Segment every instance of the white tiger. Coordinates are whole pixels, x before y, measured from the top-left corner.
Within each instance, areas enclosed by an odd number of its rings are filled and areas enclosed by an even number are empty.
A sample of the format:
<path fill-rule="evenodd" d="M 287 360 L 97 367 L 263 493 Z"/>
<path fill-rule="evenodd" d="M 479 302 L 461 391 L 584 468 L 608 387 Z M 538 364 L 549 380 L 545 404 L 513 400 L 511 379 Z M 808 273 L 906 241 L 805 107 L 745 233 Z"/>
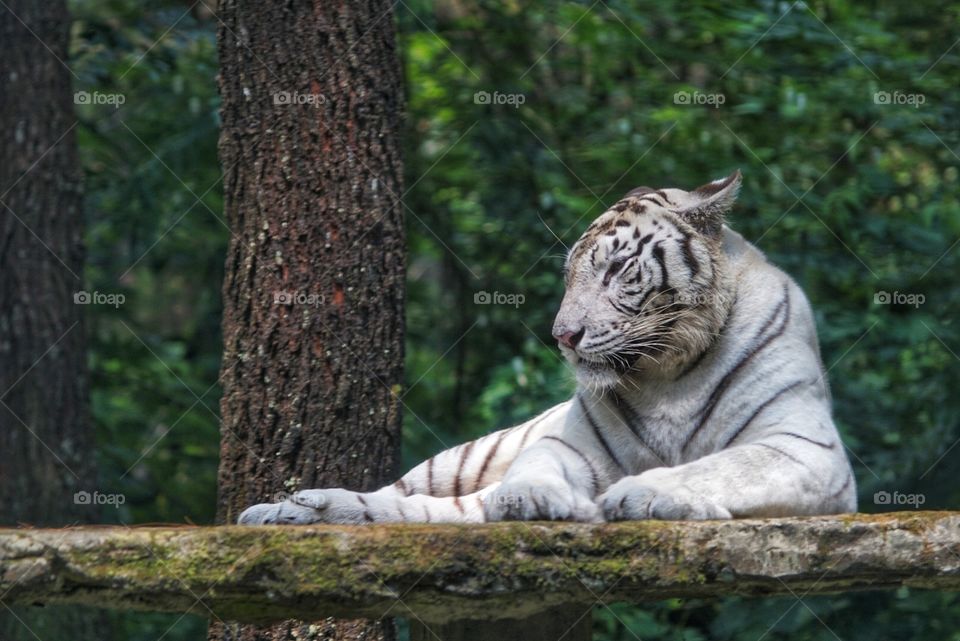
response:
<path fill-rule="evenodd" d="M 510 520 L 727 519 L 737 517 L 829 514 L 856 511 L 856 488 L 850 465 L 831 417 L 830 397 L 820 356 L 812 312 L 800 287 L 722 221 L 740 189 L 740 172 L 693 190 L 637 188 L 593 222 L 569 252 L 565 270 L 566 291 L 553 330 L 563 354 L 575 368 L 578 384 L 574 397 L 525 423 L 447 450 L 415 467 L 394 484 L 370 493 L 333 489 L 299 491 L 285 502 L 251 506 L 238 518 L 240 523 L 476 522 Z"/>

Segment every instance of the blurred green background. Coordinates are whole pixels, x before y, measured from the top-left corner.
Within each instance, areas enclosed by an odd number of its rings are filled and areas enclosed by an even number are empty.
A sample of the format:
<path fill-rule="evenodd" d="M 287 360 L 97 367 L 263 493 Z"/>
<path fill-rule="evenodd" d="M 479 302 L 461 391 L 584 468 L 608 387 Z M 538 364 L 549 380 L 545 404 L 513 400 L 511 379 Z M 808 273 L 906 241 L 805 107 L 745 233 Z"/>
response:
<path fill-rule="evenodd" d="M 937 2 L 742 2 L 618 1 L 529 3 L 404 0 L 395 5 L 408 102 L 405 132 L 409 247 L 408 327 L 403 461 L 406 468 L 442 448 L 523 419 L 570 394 L 573 382 L 550 338 L 551 319 L 562 295 L 560 268 L 564 251 L 593 218 L 635 185 L 691 188 L 740 168 L 745 182 L 730 223 L 798 280 L 812 300 L 834 393 L 836 418 L 851 452 L 864 512 L 911 508 L 874 504 L 874 492 L 922 493 L 924 509 L 957 508 L 960 465 L 958 373 L 960 286 L 957 282 L 960 230 L 958 113 L 960 4 Z M 181 1 L 75 0 L 71 67 L 79 77 L 74 89 L 124 94 L 124 105 L 78 105 L 80 151 L 86 179 L 87 290 L 124 293 L 124 306 L 89 306 L 90 362 L 102 492 L 124 492 L 127 504 L 104 511 L 104 522 L 213 522 L 218 442 L 220 288 L 227 239 L 217 155 L 216 15 L 206 7 Z M 956 595 L 903 590 L 893 593 L 753 600 L 674 600 L 639 608 L 618 605 L 596 608 L 597 639 L 637 639 L 960 639 L 960 601 Z M 205 621 L 200 617 L 113 615 L 133 639 L 204 639 Z M 523 294 L 520 307 L 473 304 L 477 291 Z M 883 304 L 882 292 L 924 296 L 923 305 Z"/>

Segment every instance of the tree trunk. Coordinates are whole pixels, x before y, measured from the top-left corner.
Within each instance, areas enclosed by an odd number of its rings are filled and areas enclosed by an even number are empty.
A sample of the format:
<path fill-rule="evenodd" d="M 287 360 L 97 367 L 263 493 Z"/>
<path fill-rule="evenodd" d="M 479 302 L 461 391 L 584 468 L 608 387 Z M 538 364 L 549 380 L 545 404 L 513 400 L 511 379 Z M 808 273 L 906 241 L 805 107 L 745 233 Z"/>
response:
<path fill-rule="evenodd" d="M 373 489 L 391 479 L 398 464 L 401 415 L 398 396 L 402 379 L 405 246 L 401 205 L 402 171 L 399 140 L 402 94 L 391 4 L 385 1 L 336 3 L 222 1 L 219 12 L 220 88 L 223 102 L 220 152 L 225 174 L 225 209 L 232 233 L 224 281 L 222 438 L 218 506 L 219 522 L 232 523 L 244 507 L 302 488 L 340 486 L 358 490 Z M 392 622 L 330 621 L 307 624 L 291 621 L 267 629 L 215 622 L 210 639 L 391 639 Z"/>
<path fill-rule="evenodd" d="M 70 18 L 64 1 L 8 0 L 0 16 L 0 262 L 0 524 L 65 525 L 97 521 L 97 506 L 74 501 L 76 491 L 95 491 L 93 440 L 88 412 L 88 387 L 82 306 L 75 304 L 74 294 L 82 289 L 82 206 L 70 72 L 67 66 Z M 39 610 L 18 608 L 15 614 L 0 608 L 0 639 L 62 638 L 97 638 L 88 634 L 97 615 L 66 609 Z"/>
<path fill-rule="evenodd" d="M 74 304 L 74 293 L 80 291 L 83 256 L 80 181 L 76 148 L 70 72 L 57 59 L 66 60 L 70 19 L 63 1 L 37 3 L 30 0 L 10 1 L 10 11 L 0 11 L 0 76 L 4 85 L 0 97 L 0 305 L 0 452 L 4 453 L 0 473 L 0 524 L 63 525 L 89 519 L 90 507 L 73 503 L 74 493 L 93 484 L 92 440 L 87 406 L 88 390 L 82 306 Z"/>

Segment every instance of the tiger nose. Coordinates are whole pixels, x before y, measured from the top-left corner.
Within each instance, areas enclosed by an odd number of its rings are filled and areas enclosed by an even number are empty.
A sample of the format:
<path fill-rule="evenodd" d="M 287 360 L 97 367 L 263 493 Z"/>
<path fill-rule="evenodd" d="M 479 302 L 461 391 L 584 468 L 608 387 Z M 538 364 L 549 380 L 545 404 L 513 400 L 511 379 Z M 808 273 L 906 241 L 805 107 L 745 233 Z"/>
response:
<path fill-rule="evenodd" d="M 560 344 L 573 350 L 583 337 L 585 333 L 585 328 L 581 327 L 576 331 L 571 331 L 566 328 L 558 328 L 554 330 L 553 335 Z"/>

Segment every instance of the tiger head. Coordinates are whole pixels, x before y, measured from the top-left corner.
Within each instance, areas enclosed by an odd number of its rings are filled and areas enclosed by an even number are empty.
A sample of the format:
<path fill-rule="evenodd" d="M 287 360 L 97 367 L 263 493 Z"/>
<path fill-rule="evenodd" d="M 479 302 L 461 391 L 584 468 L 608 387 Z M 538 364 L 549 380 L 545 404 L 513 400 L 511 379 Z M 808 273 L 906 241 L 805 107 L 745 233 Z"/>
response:
<path fill-rule="evenodd" d="M 624 376 L 634 373 L 670 372 L 685 365 L 707 349 L 723 325 L 732 303 L 722 250 L 723 216 L 732 206 L 741 183 L 740 171 L 693 190 L 636 188 L 593 222 L 569 251 L 565 266 L 565 294 L 552 330 L 565 357 L 574 365 L 579 383 L 592 391 L 614 387 Z"/>

